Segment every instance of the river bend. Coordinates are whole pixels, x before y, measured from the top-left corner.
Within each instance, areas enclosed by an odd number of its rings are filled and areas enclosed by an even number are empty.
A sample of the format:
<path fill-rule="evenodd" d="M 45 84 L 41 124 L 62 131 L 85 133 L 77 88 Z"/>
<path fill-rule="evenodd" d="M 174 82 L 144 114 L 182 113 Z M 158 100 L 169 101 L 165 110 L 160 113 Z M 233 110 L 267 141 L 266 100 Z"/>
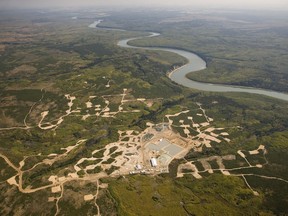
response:
<path fill-rule="evenodd" d="M 156 37 L 160 35 L 159 33 L 155 33 L 151 32 L 150 35 L 146 36 L 136 37 L 125 39 L 118 41 L 117 45 L 124 48 L 129 48 L 147 50 L 155 50 L 166 51 L 174 53 L 179 55 L 187 59 L 188 63 L 176 69 L 169 74 L 169 78 L 173 81 L 183 86 L 203 91 L 220 92 L 240 92 L 256 94 L 264 95 L 282 100 L 288 101 L 288 94 L 283 93 L 270 90 L 259 89 L 250 87 L 234 86 L 219 84 L 214 84 L 197 82 L 189 79 L 186 76 L 188 73 L 202 70 L 206 68 L 206 62 L 200 57 L 194 53 L 186 51 L 179 49 L 172 48 L 154 47 L 142 47 L 134 46 L 127 44 L 131 41 L 138 39 Z M 101 19 L 88 26 L 91 28 L 96 28 L 114 31 L 125 31 L 121 29 L 103 28 L 97 27 L 97 25 L 101 23 Z"/>

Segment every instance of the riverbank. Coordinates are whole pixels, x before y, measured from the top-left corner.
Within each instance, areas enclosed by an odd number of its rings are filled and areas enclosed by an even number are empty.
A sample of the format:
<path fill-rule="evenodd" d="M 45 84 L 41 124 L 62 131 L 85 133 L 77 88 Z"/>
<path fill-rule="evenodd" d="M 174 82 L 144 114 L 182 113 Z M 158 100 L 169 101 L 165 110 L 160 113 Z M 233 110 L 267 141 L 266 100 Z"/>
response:
<path fill-rule="evenodd" d="M 149 47 L 141 47 L 129 45 L 129 42 L 138 39 L 156 37 L 160 36 L 160 34 L 151 32 L 149 36 L 136 37 L 125 39 L 118 41 L 117 45 L 124 48 L 130 48 L 148 50 L 153 50 L 166 51 L 174 53 L 179 55 L 187 59 L 188 63 L 176 69 L 169 74 L 169 78 L 173 81 L 183 86 L 203 91 L 220 92 L 239 92 L 257 94 L 263 95 L 275 98 L 282 100 L 288 101 L 288 94 L 268 90 L 252 88 L 253 87 L 236 86 L 207 83 L 198 82 L 191 80 L 187 78 L 187 74 L 193 72 L 200 71 L 206 68 L 206 62 L 199 56 L 191 52 L 186 51 L 178 49 L 171 48 Z M 88 26 L 91 28 L 101 28 L 97 26 L 102 22 L 97 21 L 92 24 Z M 118 31 L 120 29 L 114 29 Z M 112 28 L 108 30 L 113 30 Z"/>

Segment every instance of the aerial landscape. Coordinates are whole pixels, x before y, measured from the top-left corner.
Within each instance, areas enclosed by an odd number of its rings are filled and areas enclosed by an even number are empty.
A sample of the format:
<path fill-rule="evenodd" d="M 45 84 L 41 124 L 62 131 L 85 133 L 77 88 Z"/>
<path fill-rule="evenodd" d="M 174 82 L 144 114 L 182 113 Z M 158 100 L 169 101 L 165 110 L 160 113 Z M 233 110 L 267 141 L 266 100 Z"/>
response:
<path fill-rule="evenodd" d="M 283 0 L 276 0 L 271 3 L 264 3 L 258 0 L 229 2 L 224 0 L 201 2 L 156 0 L 147 2 L 124 0 L 108 2 L 84 0 L 80 2 L 63 0 L 46 2 L 33 0 L 5 0 L 0 3 L 0 201 L 0 215 L 95 215 L 99 216 L 128 215 L 189 215 L 288 215 L 288 3 Z"/>

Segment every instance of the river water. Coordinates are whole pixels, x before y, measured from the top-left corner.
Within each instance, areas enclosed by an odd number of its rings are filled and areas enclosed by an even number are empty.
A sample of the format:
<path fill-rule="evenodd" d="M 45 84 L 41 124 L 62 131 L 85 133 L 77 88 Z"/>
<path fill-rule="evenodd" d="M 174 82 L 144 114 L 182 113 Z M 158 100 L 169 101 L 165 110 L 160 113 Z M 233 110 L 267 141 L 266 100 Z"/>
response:
<path fill-rule="evenodd" d="M 237 86 L 233 86 L 218 84 L 203 83 L 194 81 L 187 78 L 186 76 L 188 73 L 202 70 L 206 68 L 206 62 L 200 57 L 194 53 L 178 49 L 173 48 L 151 47 L 140 47 L 128 45 L 130 41 L 143 38 L 156 37 L 160 35 L 159 33 L 155 33 L 151 32 L 148 36 L 137 37 L 125 39 L 118 42 L 117 45 L 121 47 L 128 48 L 147 50 L 158 50 L 171 52 L 179 55 L 187 59 L 188 63 L 181 67 L 180 67 L 169 74 L 169 78 L 173 81 L 183 86 L 203 91 L 218 92 L 242 92 L 256 94 L 264 95 L 283 100 L 288 101 L 288 94 L 283 93 L 269 90 L 259 89 L 247 87 Z M 96 26 L 102 22 L 99 20 L 88 26 L 94 28 L 100 28 Z M 120 29 L 104 28 L 106 30 L 124 31 Z"/>

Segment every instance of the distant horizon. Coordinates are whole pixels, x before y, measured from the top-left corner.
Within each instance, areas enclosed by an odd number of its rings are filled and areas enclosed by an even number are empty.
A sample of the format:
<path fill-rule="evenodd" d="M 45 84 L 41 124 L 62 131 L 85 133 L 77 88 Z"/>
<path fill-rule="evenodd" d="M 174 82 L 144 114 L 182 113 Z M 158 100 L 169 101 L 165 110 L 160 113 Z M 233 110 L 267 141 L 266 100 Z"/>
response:
<path fill-rule="evenodd" d="M 2 0 L 0 3 L 0 8 L 3 10 L 23 9 L 79 9 L 92 7 L 92 8 L 96 7 L 105 9 L 109 8 L 112 9 L 147 8 L 153 8 L 158 9 L 162 8 L 166 9 L 173 8 L 182 8 L 184 7 L 188 9 L 214 9 L 247 10 L 284 11 L 288 11 L 288 0 L 275 0 L 272 2 L 264 2 L 260 0 L 236 0 L 232 1 L 226 0 L 207 0 L 203 1 L 196 0 L 192 2 L 189 0 L 146 0 L 145 2 L 138 0 L 107 0 L 104 2 L 101 0 L 81 0 L 81 3 L 77 0 L 51 0 L 47 1 L 39 0 Z"/>
<path fill-rule="evenodd" d="M 264 12 L 278 13 L 276 12 L 284 13 L 288 12 L 288 11 L 288 9 L 284 8 L 280 9 L 274 8 L 276 9 L 254 8 L 237 8 L 215 7 L 199 7 L 201 6 L 195 7 L 187 7 L 182 6 L 176 7 L 163 7 L 159 6 L 149 7 L 138 6 L 130 7 L 119 7 L 97 6 L 93 5 L 95 6 L 85 6 L 63 7 L 15 7 L 4 8 L 0 7 L 0 11 L 4 12 L 23 11 L 44 11 L 42 12 L 48 11 L 46 12 L 53 11 L 67 11 L 75 12 L 83 10 L 92 10 L 107 11 L 105 12 L 112 11 L 123 11 L 127 10 L 144 11 L 146 10 L 153 11 L 161 10 L 166 11 L 192 11 L 202 10 L 203 11 L 216 11 L 235 12 L 239 11 L 246 12 L 261 12 L 266 13 Z"/>

